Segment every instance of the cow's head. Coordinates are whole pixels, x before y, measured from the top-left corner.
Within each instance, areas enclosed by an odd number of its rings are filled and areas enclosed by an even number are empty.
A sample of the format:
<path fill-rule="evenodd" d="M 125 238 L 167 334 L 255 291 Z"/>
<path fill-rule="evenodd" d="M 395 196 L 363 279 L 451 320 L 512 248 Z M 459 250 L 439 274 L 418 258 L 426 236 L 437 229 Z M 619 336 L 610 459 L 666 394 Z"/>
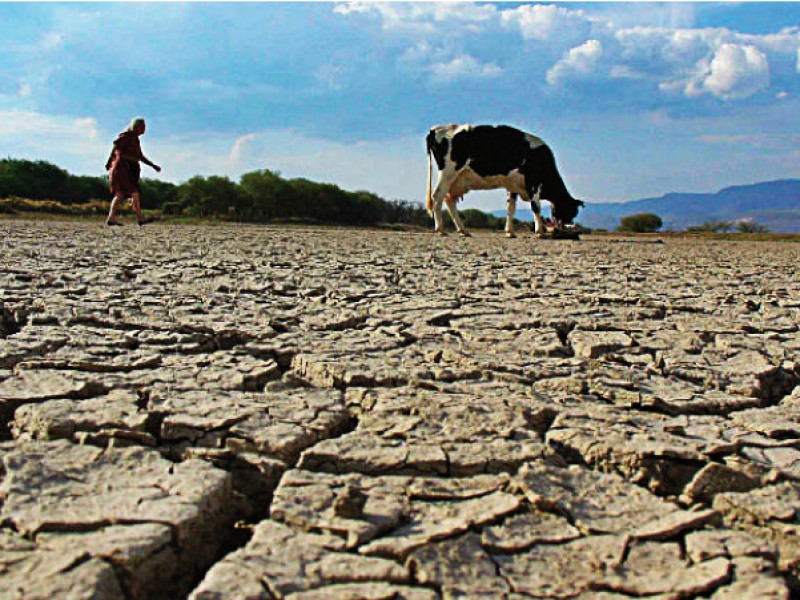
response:
<path fill-rule="evenodd" d="M 579 211 L 579 208 L 585 206 L 584 201 L 569 198 L 553 204 L 553 216 L 556 221 L 565 224 L 572 224 Z"/>

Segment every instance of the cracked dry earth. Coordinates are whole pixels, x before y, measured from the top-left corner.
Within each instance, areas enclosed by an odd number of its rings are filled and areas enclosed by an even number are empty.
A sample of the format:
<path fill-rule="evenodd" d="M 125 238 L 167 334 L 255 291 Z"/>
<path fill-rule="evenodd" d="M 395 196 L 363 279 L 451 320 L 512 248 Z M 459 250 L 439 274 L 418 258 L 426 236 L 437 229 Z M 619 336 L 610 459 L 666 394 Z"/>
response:
<path fill-rule="evenodd" d="M 173 599 L 272 598 L 433 598 L 463 595 L 499 598 L 800 598 L 800 244 L 584 236 L 580 242 L 483 234 L 471 239 L 380 231 L 276 229 L 252 226 L 153 226 L 110 231 L 97 224 L 0 222 L 0 591 L 3 598 Z"/>

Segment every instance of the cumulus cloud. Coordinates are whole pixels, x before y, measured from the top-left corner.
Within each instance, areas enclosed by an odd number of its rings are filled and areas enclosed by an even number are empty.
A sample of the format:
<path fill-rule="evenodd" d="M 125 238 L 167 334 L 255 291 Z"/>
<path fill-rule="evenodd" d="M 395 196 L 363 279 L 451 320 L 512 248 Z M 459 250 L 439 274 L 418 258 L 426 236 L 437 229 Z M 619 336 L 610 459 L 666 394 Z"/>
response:
<path fill-rule="evenodd" d="M 242 160 L 242 159 L 247 157 L 247 152 L 249 144 L 257 138 L 256 134 L 250 133 L 241 136 L 235 140 L 228 157 L 229 162 L 235 165 L 239 164 Z"/>
<path fill-rule="evenodd" d="M 603 55 L 603 46 L 599 40 L 592 39 L 579 46 L 572 48 L 547 72 L 546 79 L 549 84 L 554 85 L 575 75 L 586 75 L 592 73 L 595 69 Z"/>
<path fill-rule="evenodd" d="M 760 50 L 754 46 L 742 46 L 728 43 L 720 46 L 708 64 L 707 68 L 701 68 L 701 72 L 686 87 L 686 94 L 690 97 L 708 93 L 726 100 L 748 97 L 768 87 L 770 78 L 768 61 L 766 55 Z"/>
<path fill-rule="evenodd" d="M 469 77 L 481 78 L 494 77 L 502 73 L 502 69 L 493 63 L 485 64 L 479 62 L 473 57 L 469 55 L 460 55 L 447 62 L 432 65 L 428 68 L 432 74 L 435 82 L 446 83 L 460 78 Z"/>
<path fill-rule="evenodd" d="M 72 139 L 81 140 L 98 138 L 97 119 L 90 117 L 75 117 L 43 114 L 38 112 L 15 109 L 7 111 L 0 111 L 0 135 L 10 138 L 23 134 L 38 133 L 43 133 L 54 139 L 66 141 Z"/>
<path fill-rule="evenodd" d="M 800 26 L 788 27 L 776 32 L 762 35 L 741 33 L 727 28 L 692 28 L 696 10 L 694 6 L 674 5 L 599 5 L 580 9 L 550 4 L 527 4 L 507 8 L 503 5 L 462 3 L 388 3 L 338 4 L 335 9 L 339 14 L 369 14 L 379 20 L 384 29 L 401 30 L 414 37 L 413 46 L 421 49 L 446 39 L 448 51 L 428 56 L 417 54 L 420 67 L 443 81 L 465 75 L 470 68 L 476 76 L 488 76 L 502 72 L 523 77 L 525 73 L 513 72 L 514 65 L 494 62 L 476 48 L 489 49 L 491 45 L 476 43 L 471 34 L 478 32 L 485 36 L 517 35 L 525 43 L 518 51 L 531 53 L 527 63 L 544 75 L 545 81 L 553 87 L 575 79 L 605 77 L 638 81 L 665 94 L 680 95 L 690 98 L 713 97 L 728 101 L 746 98 L 770 87 L 771 68 L 779 63 L 793 65 L 796 72 L 800 74 Z M 558 58 L 554 57 L 565 48 L 572 48 Z M 404 53 L 400 60 L 407 60 L 412 54 Z"/>
<path fill-rule="evenodd" d="M 496 17 L 497 11 L 494 5 L 463 2 L 429 2 L 419 3 L 397 2 L 352 2 L 334 5 L 334 12 L 343 15 L 359 14 L 379 17 L 385 30 L 400 30 L 424 32 L 436 31 L 437 26 L 444 23 L 465 25 L 468 29 L 475 30 L 480 24 L 490 22 Z"/>
<path fill-rule="evenodd" d="M 536 5 L 523 5 L 517 8 L 504 10 L 500 14 L 500 21 L 506 28 L 518 30 L 524 39 L 530 39 L 550 41 L 584 39 L 591 33 L 591 24 L 583 10 L 573 10 L 553 5 Z"/>
<path fill-rule="evenodd" d="M 554 84 L 566 79 L 566 74 L 575 77 L 606 73 L 613 78 L 627 78 L 653 81 L 662 92 L 683 95 L 690 98 L 708 95 L 727 100 L 747 98 L 770 86 L 770 63 L 768 52 L 786 52 L 800 43 L 800 33 L 792 28 L 781 33 L 761 37 L 737 33 L 726 28 L 672 29 L 661 27 L 631 27 L 616 30 L 607 39 L 603 37 L 603 56 L 592 65 L 596 68 L 570 68 L 572 63 L 580 64 L 580 60 L 567 57 L 554 66 L 548 74 L 548 82 Z"/>
<path fill-rule="evenodd" d="M 0 137 L 8 148 L 13 148 L 13 157 L 36 160 L 45 158 L 76 173 L 86 172 L 82 165 L 95 164 L 100 172 L 107 156 L 113 134 L 100 132 L 97 121 L 94 117 L 78 117 L 67 115 L 56 115 L 21 109 L 0 110 Z"/>
<path fill-rule="evenodd" d="M 706 94 L 727 100 L 746 98 L 769 86 L 769 60 L 766 52 L 753 43 L 743 43 L 744 39 L 756 43 L 757 37 L 742 35 L 725 28 L 689 29 L 670 30 L 666 28 L 634 27 L 616 31 L 614 37 L 618 51 L 608 59 L 615 63 L 610 72 L 624 70 L 655 81 L 663 92 L 684 95 L 693 99 Z M 767 46 L 775 47 L 787 43 L 773 36 Z"/>

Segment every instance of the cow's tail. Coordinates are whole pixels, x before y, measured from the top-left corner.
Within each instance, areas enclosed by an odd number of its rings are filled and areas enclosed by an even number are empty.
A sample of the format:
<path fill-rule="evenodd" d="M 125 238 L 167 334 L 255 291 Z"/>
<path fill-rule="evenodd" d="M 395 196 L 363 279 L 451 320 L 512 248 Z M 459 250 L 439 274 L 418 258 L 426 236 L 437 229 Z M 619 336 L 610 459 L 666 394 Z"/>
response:
<path fill-rule="evenodd" d="M 426 207 L 428 212 L 432 217 L 433 213 L 432 186 L 432 154 L 429 147 L 428 150 L 428 177 L 427 181 L 426 202 Z"/>

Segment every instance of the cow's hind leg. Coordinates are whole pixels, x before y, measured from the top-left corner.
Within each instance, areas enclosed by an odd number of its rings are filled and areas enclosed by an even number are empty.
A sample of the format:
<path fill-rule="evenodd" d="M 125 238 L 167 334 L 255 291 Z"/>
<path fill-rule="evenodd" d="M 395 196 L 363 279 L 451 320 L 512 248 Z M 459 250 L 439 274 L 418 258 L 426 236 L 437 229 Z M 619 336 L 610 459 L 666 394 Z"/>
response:
<path fill-rule="evenodd" d="M 508 191 L 507 202 L 507 220 L 505 228 L 505 235 L 509 238 L 515 238 L 516 236 L 514 229 L 514 220 L 516 209 L 516 202 L 517 194 Z"/>
<path fill-rule="evenodd" d="M 458 213 L 456 206 L 456 200 L 448 193 L 445 198 L 445 203 L 459 233 L 463 237 L 471 237 L 471 234 L 466 229 Z"/>

